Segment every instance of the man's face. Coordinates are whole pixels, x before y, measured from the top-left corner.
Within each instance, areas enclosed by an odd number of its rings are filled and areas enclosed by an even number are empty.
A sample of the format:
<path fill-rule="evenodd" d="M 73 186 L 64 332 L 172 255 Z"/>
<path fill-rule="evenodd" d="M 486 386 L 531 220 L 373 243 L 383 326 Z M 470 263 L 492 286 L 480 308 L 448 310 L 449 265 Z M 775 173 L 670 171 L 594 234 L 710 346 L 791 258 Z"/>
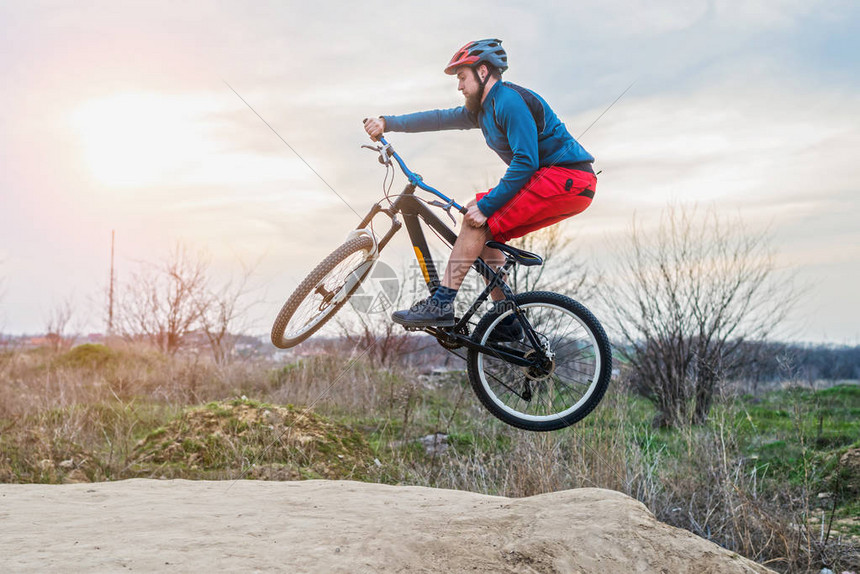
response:
<path fill-rule="evenodd" d="M 458 78 L 458 90 L 461 91 L 465 99 L 465 106 L 469 111 L 474 112 L 479 111 L 481 107 L 480 90 L 480 85 L 472 69 L 467 66 L 462 66 L 457 71 L 456 77 Z"/>

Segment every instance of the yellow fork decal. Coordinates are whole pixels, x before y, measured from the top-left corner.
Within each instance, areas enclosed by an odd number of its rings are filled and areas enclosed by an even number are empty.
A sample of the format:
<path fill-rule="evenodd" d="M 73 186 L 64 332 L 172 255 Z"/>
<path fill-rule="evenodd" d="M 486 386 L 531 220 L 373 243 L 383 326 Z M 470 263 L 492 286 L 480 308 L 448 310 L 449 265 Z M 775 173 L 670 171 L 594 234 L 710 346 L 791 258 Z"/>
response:
<path fill-rule="evenodd" d="M 423 255 L 420 250 L 417 246 L 413 246 L 417 258 L 424 277 L 425 283 L 429 283 L 430 281 L 429 273 L 427 269 L 425 261 Z"/>

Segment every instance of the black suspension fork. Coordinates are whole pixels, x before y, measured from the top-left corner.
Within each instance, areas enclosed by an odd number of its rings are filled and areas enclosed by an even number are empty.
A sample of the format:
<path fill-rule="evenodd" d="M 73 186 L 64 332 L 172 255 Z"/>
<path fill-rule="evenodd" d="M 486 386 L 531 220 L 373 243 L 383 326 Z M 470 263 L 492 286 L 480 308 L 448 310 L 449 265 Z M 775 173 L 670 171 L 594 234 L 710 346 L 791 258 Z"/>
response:
<path fill-rule="evenodd" d="M 391 219 L 391 226 L 385 234 L 377 242 L 377 251 L 381 251 L 382 249 L 401 228 L 403 225 L 398 216 L 400 212 L 399 202 L 400 198 L 399 196 L 390 207 L 384 208 L 378 203 L 373 205 L 367 214 L 358 225 L 355 229 L 367 229 L 371 222 L 379 213 L 383 213 Z M 414 186 L 408 186 L 404 193 L 410 189 L 414 192 Z"/>

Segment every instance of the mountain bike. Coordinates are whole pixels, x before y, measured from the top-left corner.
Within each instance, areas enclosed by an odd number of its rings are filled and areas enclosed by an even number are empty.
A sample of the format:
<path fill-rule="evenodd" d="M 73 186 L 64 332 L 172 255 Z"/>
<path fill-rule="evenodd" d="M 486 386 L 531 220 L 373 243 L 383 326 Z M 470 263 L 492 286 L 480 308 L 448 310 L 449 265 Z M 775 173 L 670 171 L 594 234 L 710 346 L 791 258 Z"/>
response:
<path fill-rule="evenodd" d="M 602 399 L 611 377 L 612 361 L 609 341 L 600 323 L 584 305 L 562 294 L 542 290 L 514 294 L 504 279 L 515 265 L 532 266 L 544 264 L 539 255 L 491 240 L 487 245 L 503 252 L 506 262 L 496 270 L 479 257 L 472 266 L 485 279 L 486 286 L 452 327 L 429 327 L 408 329 L 423 331 L 436 338 L 441 346 L 456 354 L 456 349 L 465 348 L 469 382 L 480 401 L 494 416 L 513 426 L 532 431 L 552 431 L 572 425 L 590 413 Z M 377 202 L 341 246 L 332 252 L 302 281 L 280 310 L 272 328 L 271 339 L 276 348 L 289 348 L 301 343 L 322 327 L 350 298 L 369 274 L 383 249 L 405 223 L 418 263 L 430 294 L 441 284 L 421 224 L 430 227 L 450 248 L 458 235 L 429 208 L 444 210 L 456 226 L 452 208 L 464 214 L 467 209 L 424 182 L 421 176 L 411 171 L 383 136 L 377 146 L 361 146 L 377 153 L 379 162 L 386 167 L 383 199 Z M 394 161 L 409 180 L 402 193 L 390 196 L 389 174 L 393 183 Z M 373 220 L 381 214 L 390 219 L 390 226 L 380 237 L 373 229 Z M 510 337 L 510 330 L 499 326 L 511 315 L 521 328 L 518 336 Z M 495 302 L 478 316 L 495 287 L 504 294 L 504 300 Z M 418 188 L 437 197 L 429 201 L 415 194 Z"/>

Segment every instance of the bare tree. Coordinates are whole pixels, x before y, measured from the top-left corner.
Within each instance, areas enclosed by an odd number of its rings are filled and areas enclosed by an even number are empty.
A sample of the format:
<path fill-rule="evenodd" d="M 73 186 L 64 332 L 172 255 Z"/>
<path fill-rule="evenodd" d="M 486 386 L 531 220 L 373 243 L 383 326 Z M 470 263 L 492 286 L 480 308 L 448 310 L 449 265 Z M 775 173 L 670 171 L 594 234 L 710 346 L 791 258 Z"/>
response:
<path fill-rule="evenodd" d="M 6 277 L 0 274 L 0 349 L 6 348 L 10 343 L 11 338 L 3 334 L 4 325 L 5 319 L 2 304 L 6 294 L 5 287 Z M 5 264 L 5 259 L 0 259 L 0 268 Z"/>
<path fill-rule="evenodd" d="M 255 268 L 242 264 L 243 272 L 238 278 L 232 278 L 220 287 L 215 289 L 209 288 L 199 291 L 197 300 L 200 328 L 207 339 L 215 361 L 220 364 L 227 362 L 243 329 L 241 322 L 255 302 L 247 300 L 250 292 L 249 283 Z"/>
<path fill-rule="evenodd" d="M 168 259 L 158 265 L 144 263 L 138 272 L 133 274 L 121 298 L 118 321 L 121 334 L 128 339 L 144 338 L 165 353 L 174 354 L 182 345 L 189 334 L 198 327 L 201 316 L 208 310 L 200 304 L 206 298 L 208 259 L 202 254 L 191 255 L 186 247 L 177 245 Z"/>
<path fill-rule="evenodd" d="M 367 349 L 365 356 L 373 367 L 381 366 L 389 368 L 398 364 L 402 364 L 407 356 L 423 347 L 421 340 L 413 334 L 409 333 L 400 325 L 393 322 L 388 314 L 367 315 L 360 313 L 356 313 L 356 323 L 350 324 L 341 317 L 337 322 L 344 338 L 349 346 L 360 351 Z"/>
<path fill-rule="evenodd" d="M 607 300 L 624 344 L 619 350 L 629 363 L 636 386 L 659 408 L 655 424 L 665 426 L 703 422 L 710 412 L 717 383 L 738 365 L 744 342 L 765 340 L 783 320 L 798 295 L 791 284 L 777 281 L 775 264 L 766 234 L 749 232 L 741 220 L 721 218 L 713 208 L 700 215 L 696 208 L 671 206 L 664 213 L 658 230 L 652 234 L 645 234 L 634 219 L 629 241 L 620 250 L 621 259 L 618 282 L 607 286 Z"/>
<path fill-rule="evenodd" d="M 1 304 L 5 296 L 5 277 L 0 275 L 0 302 Z M 0 267 L 6 262 L 2 259 L 0 259 Z M 0 329 L 2 329 L 2 323 L 0 323 Z M 0 315 L 0 320 L 2 320 L 2 315 Z"/>
<path fill-rule="evenodd" d="M 73 313 L 73 306 L 70 299 L 66 299 L 53 307 L 47 318 L 45 324 L 45 328 L 46 336 L 52 349 L 56 351 L 67 348 L 71 344 L 71 339 L 67 336 L 67 332 Z"/>
<path fill-rule="evenodd" d="M 341 313 L 336 320 L 341 335 L 350 347 L 364 353 L 372 366 L 391 367 L 404 364 L 409 356 L 430 345 L 426 340 L 406 331 L 401 325 L 394 323 L 391 319 L 391 312 L 412 303 L 406 299 L 412 295 L 407 288 L 410 277 L 410 269 L 401 269 L 399 278 L 388 265 L 380 261 L 350 301 L 347 307 L 352 309 L 354 313 Z"/>
<path fill-rule="evenodd" d="M 131 340 L 145 339 L 163 352 L 173 355 L 185 345 L 192 334 L 196 334 L 208 344 L 214 360 L 220 364 L 228 361 L 244 326 L 242 322 L 255 302 L 248 299 L 250 291 L 249 283 L 256 266 L 242 265 L 242 273 L 220 285 L 215 285 L 209 270 L 209 259 L 203 252 L 191 253 L 187 247 L 178 244 L 167 259 L 159 264 L 143 263 L 120 292 L 116 324 L 122 337 Z"/>

